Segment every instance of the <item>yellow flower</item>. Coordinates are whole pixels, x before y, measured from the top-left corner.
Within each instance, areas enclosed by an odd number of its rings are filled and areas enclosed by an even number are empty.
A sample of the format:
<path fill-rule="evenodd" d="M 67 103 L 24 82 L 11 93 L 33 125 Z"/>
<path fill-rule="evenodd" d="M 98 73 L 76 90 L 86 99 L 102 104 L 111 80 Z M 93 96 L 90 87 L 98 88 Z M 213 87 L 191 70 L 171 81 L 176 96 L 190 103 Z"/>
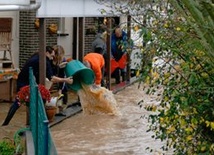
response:
<path fill-rule="evenodd" d="M 138 31 L 139 30 L 139 26 L 137 25 L 135 26 L 134 27 L 134 31 Z"/>
<path fill-rule="evenodd" d="M 182 29 L 179 27 L 177 27 L 176 30 L 179 31 Z"/>
<path fill-rule="evenodd" d="M 188 141 L 191 141 L 193 139 L 192 135 L 190 135 L 186 137 L 187 142 Z"/>
<path fill-rule="evenodd" d="M 164 25 L 165 28 L 168 28 L 169 26 L 166 22 Z"/>
<path fill-rule="evenodd" d="M 202 152 L 206 150 L 206 146 L 202 146 L 201 149 Z"/>
<path fill-rule="evenodd" d="M 210 76 L 206 73 L 204 72 L 200 75 L 204 78 L 208 78 Z"/>
<path fill-rule="evenodd" d="M 194 130 L 190 127 L 189 127 L 184 130 L 188 133 L 194 132 L 192 131 Z"/>
<path fill-rule="evenodd" d="M 161 123 L 165 120 L 164 119 L 163 117 L 160 117 L 160 121 Z"/>
<path fill-rule="evenodd" d="M 136 75 L 137 78 L 140 74 L 140 70 L 137 70 Z"/>
<path fill-rule="evenodd" d="M 168 134 L 175 131 L 175 127 L 173 125 L 172 127 L 168 128 L 167 132 Z"/>
<path fill-rule="evenodd" d="M 210 123 L 209 121 L 205 121 L 206 125 L 206 127 L 209 127 Z"/>
<path fill-rule="evenodd" d="M 214 122 L 211 122 L 210 125 L 211 126 L 211 130 L 214 130 Z"/>

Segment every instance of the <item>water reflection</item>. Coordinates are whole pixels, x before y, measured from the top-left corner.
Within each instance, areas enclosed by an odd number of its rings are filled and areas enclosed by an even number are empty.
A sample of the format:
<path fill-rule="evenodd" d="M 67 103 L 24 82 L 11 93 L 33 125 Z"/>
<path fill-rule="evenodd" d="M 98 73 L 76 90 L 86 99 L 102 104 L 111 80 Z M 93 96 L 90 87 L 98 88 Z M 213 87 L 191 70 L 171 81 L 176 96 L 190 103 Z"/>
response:
<path fill-rule="evenodd" d="M 98 115 L 88 115 L 81 113 L 74 116 L 51 128 L 53 137 L 58 151 L 58 155 L 148 155 L 161 154 L 162 150 L 158 149 L 162 146 L 160 141 L 155 140 L 151 138 L 151 133 L 147 133 L 146 130 L 148 130 L 147 125 L 147 120 L 141 117 L 143 115 L 148 115 L 148 112 L 143 109 L 140 109 L 137 103 L 143 98 L 149 101 L 150 97 L 145 95 L 141 90 L 137 89 L 137 85 L 132 85 L 119 92 L 115 95 L 117 102 L 118 102 L 121 114 L 120 116 Z M 154 147 L 154 152 L 150 153 L 149 151 L 145 150 L 148 147 Z"/>

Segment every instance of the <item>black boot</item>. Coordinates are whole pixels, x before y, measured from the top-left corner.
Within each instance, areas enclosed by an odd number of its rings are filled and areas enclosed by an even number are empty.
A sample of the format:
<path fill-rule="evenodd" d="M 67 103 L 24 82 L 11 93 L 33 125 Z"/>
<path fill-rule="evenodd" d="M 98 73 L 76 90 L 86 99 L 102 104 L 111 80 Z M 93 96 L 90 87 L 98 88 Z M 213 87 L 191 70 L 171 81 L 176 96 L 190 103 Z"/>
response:
<path fill-rule="evenodd" d="M 122 80 L 123 82 L 126 81 L 126 72 L 121 71 L 123 72 L 121 72 Z"/>
<path fill-rule="evenodd" d="M 115 76 L 116 84 L 119 84 L 120 82 L 120 69 L 118 67 L 115 71 Z"/>
<path fill-rule="evenodd" d="M 65 104 L 66 105 L 68 101 L 68 96 L 67 92 L 64 92 L 63 95 L 64 95 L 63 98 L 63 104 Z"/>
<path fill-rule="evenodd" d="M 15 113 L 18 109 L 20 107 L 17 100 L 11 105 L 11 106 L 8 112 L 7 116 L 4 121 L 2 125 L 3 126 L 4 126 L 8 125 L 10 121 L 13 117 Z"/>

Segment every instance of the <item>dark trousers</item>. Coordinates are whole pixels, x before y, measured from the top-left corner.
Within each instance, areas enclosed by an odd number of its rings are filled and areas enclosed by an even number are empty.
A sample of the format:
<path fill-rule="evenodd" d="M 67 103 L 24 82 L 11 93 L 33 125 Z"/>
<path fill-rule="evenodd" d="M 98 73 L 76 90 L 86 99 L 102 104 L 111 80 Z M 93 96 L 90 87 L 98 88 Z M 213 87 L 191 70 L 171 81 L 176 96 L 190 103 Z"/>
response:
<path fill-rule="evenodd" d="M 126 79 L 126 73 L 125 69 L 116 68 L 112 74 L 111 73 L 111 77 L 115 78 L 116 84 L 119 84 L 120 82 L 120 77 L 122 77 L 122 81 L 125 81 Z"/>
<path fill-rule="evenodd" d="M 2 125 L 3 126 L 8 125 L 11 120 L 13 117 L 15 113 L 19 108 L 20 107 L 19 102 L 19 100 L 15 98 L 15 100 L 12 104 L 4 121 Z M 17 92 L 23 87 L 27 84 L 23 83 L 17 81 Z"/>
<path fill-rule="evenodd" d="M 5 119 L 2 125 L 3 126 L 8 125 L 11 120 L 13 117 L 15 113 L 18 109 L 20 106 L 18 103 L 19 102 L 16 98 L 15 100 L 11 106 Z"/>

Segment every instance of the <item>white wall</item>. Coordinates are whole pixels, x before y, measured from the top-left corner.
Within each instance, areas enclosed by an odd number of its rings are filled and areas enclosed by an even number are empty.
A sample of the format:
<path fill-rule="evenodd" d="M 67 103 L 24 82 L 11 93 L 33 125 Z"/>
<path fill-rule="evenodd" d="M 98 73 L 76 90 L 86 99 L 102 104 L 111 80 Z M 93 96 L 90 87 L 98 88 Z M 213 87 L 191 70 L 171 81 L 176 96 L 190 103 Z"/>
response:
<path fill-rule="evenodd" d="M 1 18 L 6 17 L 13 18 L 12 27 L 12 46 L 11 44 L 12 54 L 13 60 L 15 67 L 18 67 L 19 65 L 19 11 L 6 11 L 4 12 L 0 12 L 0 16 Z M 2 59 L 3 55 L 3 52 L 0 52 L 0 56 Z"/>
<path fill-rule="evenodd" d="M 69 34 L 67 35 L 69 36 L 58 36 L 57 41 L 58 45 L 62 45 L 64 48 L 65 52 L 65 56 L 68 58 L 72 56 L 72 50 L 73 44 L 72 46 L 73 40 L 72 41 L 73 37 L 71 36 L 73 36 L 72 31 L 73 33 L 72 29 L 73 31 L 73 18 L 65 18 L 64 28 L 64 32 L 60 30 L 59 33 Z"/>
<path fill-rule="evenodd" d="M 107 16 L 102 14 L 101 13 L 101 9 L 105 9 L 108 12 L 110 12 L 110 8 L 106 7 L 105 5 L 96 3 L 94 0 L 52 0 L 42 0 L 42 4 L 40 8 L 38 9 L 37 13 L 37 17 L 88 17 L 103 16 Z M 111 16 L 113 15 L 108 15 Z"/>

